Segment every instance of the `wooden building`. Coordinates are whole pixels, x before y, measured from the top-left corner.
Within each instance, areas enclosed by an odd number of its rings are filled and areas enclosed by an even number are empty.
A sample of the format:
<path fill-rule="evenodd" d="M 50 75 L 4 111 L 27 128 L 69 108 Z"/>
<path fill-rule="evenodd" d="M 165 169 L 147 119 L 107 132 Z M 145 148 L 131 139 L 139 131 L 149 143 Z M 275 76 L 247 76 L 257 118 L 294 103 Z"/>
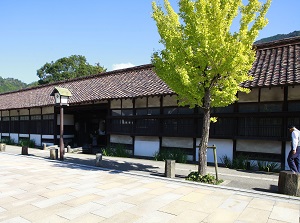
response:
<path fill-rule="evenodd" d="M 121 144 L 126 146 L 135 157 L 153 157 L 154 153 L 161 150 L 179 148 L 187 153 L 190 161 L 198 161 L 198 151 L 197 146 L 200 142 L 202 122 L 202 114 L 199 108 L 178 107 L 176 96 L 172 90 L 154 73 L 152 65 L 144 65 L 131 68 L 107 72 L 92 76 L 80 78 L 8 93 L 0 94 L 0 139 L 10 138 L 16 142 L 24 138 L 34 140 L 36 145 L 40 147 L 43 143 L 58 144 L 59 138 L 59 108 L 55 107 L 53 98 L 50 94 L 56 86 L 69 89 L 72 95 L 69 101 L 69 106 L 65 107 L 64 124 L 64 142 L 74 147 L 97 148 L 111 144 Z M 250 94 L 238 93 L 239 101 L 229 106 L 222 108 L 214 108 L 212 116 L 218 117 L 218 122 L 211 124 L 209 145 L 216 144 L 219 160 L 224 154 L 231 158 L 240 154 L 244 154 L 264 160 L 282 163 L 283 169 L 286 165 L 286 158 L 290 148 L 287 128 L 288 122 L 300 127 L 300 37 L 296 37 L 267 43 L 256 45 L 257 53 L 256 60 L 250 73 L 255 79 L 242 84 L 252 90 Z M 213 155 L 208 152 L 208 161 L 213 161 Z"/>

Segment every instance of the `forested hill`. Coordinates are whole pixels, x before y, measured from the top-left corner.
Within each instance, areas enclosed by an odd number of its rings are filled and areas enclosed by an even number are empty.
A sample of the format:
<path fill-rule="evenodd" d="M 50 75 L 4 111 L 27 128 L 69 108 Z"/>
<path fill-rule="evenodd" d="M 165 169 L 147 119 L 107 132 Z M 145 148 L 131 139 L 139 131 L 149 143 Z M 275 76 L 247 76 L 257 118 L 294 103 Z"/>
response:
<path fill-rule="evenodd" d="M 19 90 L 27 87 L 27 84 L 17 79 L 11 78 L 4 78 L 0 77 L 0 93 L 12 91 Z"/>
<path fill-rule="evenodd" d="M 255 44 L 264 43 L 278 40 L 286 38 L 297 37 L 295 36 L 300 36 L 300 31 L 296 31 L 286 34 L 279 34 L 269 37 L 261 39 L 255 42 Z"/>

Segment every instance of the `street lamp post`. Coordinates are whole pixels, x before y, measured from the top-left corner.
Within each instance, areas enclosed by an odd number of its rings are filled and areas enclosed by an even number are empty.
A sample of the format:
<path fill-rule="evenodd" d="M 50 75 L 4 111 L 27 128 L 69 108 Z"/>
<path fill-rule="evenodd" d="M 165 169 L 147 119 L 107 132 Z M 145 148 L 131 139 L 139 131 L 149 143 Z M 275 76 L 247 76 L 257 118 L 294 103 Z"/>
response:
<path fill-rule="evenodd" d="M 63 132 L 64 122 L 63 124 L 64 116 L 64 111 L 63 107 L 66 106 L 68 106 L 68 100 L 70 96 L 72 96 L 71 92 L 68 89 L 59 87 L 55 87 L 51 94 L 51 96 L 54 96 L 55 98 L 55 105 L 60 107 L 60 160 L 64 160 L 64 147 L 63 136 Z"/>

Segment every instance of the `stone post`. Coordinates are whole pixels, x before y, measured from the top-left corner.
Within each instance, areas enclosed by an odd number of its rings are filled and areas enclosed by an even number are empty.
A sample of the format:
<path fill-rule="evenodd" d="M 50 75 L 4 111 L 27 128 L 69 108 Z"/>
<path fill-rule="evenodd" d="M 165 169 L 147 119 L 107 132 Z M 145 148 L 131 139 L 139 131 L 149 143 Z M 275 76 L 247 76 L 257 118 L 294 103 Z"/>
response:
<path fill-rule="evenodd" d="M 50 148 L 50 159 L 55 160 L 59 159 L 58 158 L 58 149 L 56 148 Z"/>
<path fill-rule="evenodd" d="M 279 193 L 285 194 L 288 195 L 296 196 L 300 197 L 300 174 L 294 173 L 291 172 L 293 171 L 281 171 L 279 175 L 278 188 Z"/>
<path fill-rule="evenodd" d="M 96 161 L 95 166 L 100 167 L 101 166 L 102 158 L 102 153 L 97 153 L 96 156 Z"/>
<path fill-rule="evenodd" d="M 43 143 L 43 150 L 46 150 L 47 148 L 47 144 L 45 143 Z"/>
<path fill-rule="evenodd" d="M 0 152 L 5 152 L 6 146 L 6 144 L 2 143 L 0 143 Z"/>
<path fill-rule="evenodd" d="M 175 160 L 165 160 L 165 176 L 168 178 L 175 178 Z"/>
<path fill-rule="evenodd" d="M 22 146 L 21 155 L 28 155 L 28 146 Z"/>
<path fill-rule="evenodd" d="M 67 153 L 70 153 L 71 151 L 71 146 L 69 144 L 67 147 Z"/>

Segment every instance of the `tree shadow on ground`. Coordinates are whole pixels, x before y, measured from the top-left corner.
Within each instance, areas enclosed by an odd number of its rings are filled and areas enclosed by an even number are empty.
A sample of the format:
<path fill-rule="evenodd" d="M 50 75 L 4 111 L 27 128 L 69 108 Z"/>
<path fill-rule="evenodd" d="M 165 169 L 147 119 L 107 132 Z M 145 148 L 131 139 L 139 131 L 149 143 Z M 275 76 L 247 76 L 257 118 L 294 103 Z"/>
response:
<path fill-rule="evenodd" d="M 125 172 L 142 173 L 146 173 L 150 175 L 157 176 L 164 176 L 164 173 L 159 172 L 160 168 L 152 165 L 122 161 L 123 162 L 112 160 L 103 160 L 101 161 L 101 165 L 99 167 L 95 166 L 96 162 L 94 158 L 83 159 L 71 157 L 67 157 L 63 161 L 59 162 L 55 162 L 54 166 L 64 167 L 74 169 L 79 169 L 93 171 L 107 171 L 110 173 L 120 173 Z"/>

